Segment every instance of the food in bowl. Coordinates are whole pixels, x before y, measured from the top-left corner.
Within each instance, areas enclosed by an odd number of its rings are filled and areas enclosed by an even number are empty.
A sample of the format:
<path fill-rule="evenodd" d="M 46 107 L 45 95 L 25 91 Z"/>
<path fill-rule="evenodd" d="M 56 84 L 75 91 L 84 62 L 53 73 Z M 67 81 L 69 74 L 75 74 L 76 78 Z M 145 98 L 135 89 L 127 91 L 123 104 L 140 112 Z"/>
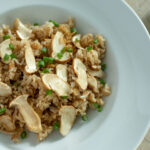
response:
<path fill-rule="evenodd" d="M 67 135 L 72 127 L 77 116 L 81 116 L 83 121 L 88 121 L 87 111 L 89 107 L 97 109 L 100 113 L 104 104 L 103 97 L 111 94 L 109 85 L 104 80 L 105 75 L 104 72 L 106 66 L 103 62 L 106 50 L 105 41 L 104 36 L 88 34 L 81 36 L 77 31 L 74 24 L 74 19 L 69 19 L 66 23 L 58 24 L 54 21 L 50 20 L 41 26 L 36 23 L 34 25 L 30 24 L 23 24 L 20 19 L 16 19 L 12 27 L 3 24 L 0 30 L 0 107 L 0 128 L 1 132 L 11 135 L 11 139 L 16 142 L 18 141 L 20 136 L 23 140 L 27 135 L 27 130 L 36 133 L 39 141 L 44 140 L 53 130 L 58 129 L 63 136 Z"/>

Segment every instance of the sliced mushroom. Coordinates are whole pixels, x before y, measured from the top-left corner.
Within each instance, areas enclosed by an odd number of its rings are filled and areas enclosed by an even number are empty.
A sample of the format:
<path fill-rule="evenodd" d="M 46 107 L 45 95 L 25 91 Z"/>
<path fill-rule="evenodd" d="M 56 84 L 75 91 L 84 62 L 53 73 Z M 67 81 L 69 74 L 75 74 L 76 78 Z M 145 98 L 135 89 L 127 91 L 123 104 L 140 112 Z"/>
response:
<path fill-rule="evenodd" d="M 92 92 L 98 93 L 99 91 L 98 92 L 98 87 L 97 80 L 95 79 L 96 78 L 90 75 L 88 75 L 88 83 L 89 87 L 94 91 Z"/>
<path fill-rule="evenodd" d="M 62 50 L 65 46 L 64 36 L 62 32 L 57 31 L 52 41 L 52 52 L 51 56 L 55 58 L 56 61 L 63 63 L 70 61 L 71 57 L 71 54 L 67 52 L 64 52 L 62 58 L 58 58 L 57 54 L 61 53 Z"/>
<path fill-rule="evenodd" d="M 46 28 L 45 29 L 48 33 L 49 38 L 50 36 L 53 32 L 53 30 L 54 24 L 52 22 L 48 22 L 48 20 L 42 27 L 42 28 Z"/>
<path fill-rule="evenodd" d="M 86 90 L 88 91 L 84 91 L 83 93 L 79 98 L 84 101 L 86 101 L 88 97 L 91 92 L 92 91 Z"/>
<path fill-rule="evenodd" d="M 59 111 L 60 117 L 61 115 L 61 119 L 60 123 L 61 121 L 60 126 L 60 133 L 64 136 L 66 136 L 69 132 L 72 127 L 76 117 L 76 109 L 72 106 L 62 106 L 60 110 Z"/>
<path fill-rule="evenodd" d="M 42 76 L 42 80 L 44 84 L 46 87 L 46 88 L 51 89 L 56 92 L 57 95 L 60 96 L 68 96 L 71 92 L 71 88 L 69 84 L 65 81 L 59 77 L 55 74 L 46 74 Z"/>
<path fill-rule="evenodd" d="M 0 44 L 0 56 L 2 59 L 4 63 L 9 63 L 10 61 L 11 60 L 5 61 L 3 60 L 6 54 L 8 55 L 12 54 L 12 52 L 10 48 L 9 49 L 10 39 L 8 39 L 4 41 Z"/>
<path fill-rule="evenodd" d="M 78 35 L 74 35 L 72 38 L 72 41 L 75 46 L 80 49 L 84 49 L 83 48 L 80 44 L 81 35 L 80 34 L 76 34 Z"/>
<path fill-rule="evenodd" d="M 0 116 L 0 125 L 2 125 L 2 126 L 5 130 L 5 131 L 9 132 L 13 132 L 15 130 L 15 126 L 13 122 L 11 117 L 7 115 L 4 115 Z"/>
<path fill-rule="evenodd" d="M 25 69 L 27 73 L 32 73 L 36 72 L 37 68 L 36 67 L 36 63 L 34 55 L 31 47 L 29 43 L 27 43 L 25 47 L 25 56 L 26 64 Z"/>
<path fill-rule="evenodd" d="M 65 81 L 67 81 L 67 66 L 65 65 L 60 64 L 56 66 L 56 72 L 57 76 Z"/>
<path fill-rule="evenodd" d="M 92 50 L 88 52 L 87 55 L 87 60 L 90 68 L 94 70 L 100 70 L 100 62 L 101 62 L 98 56 L 98 52 L 96 50 Z"/>
<path fill-rule="evenodd" d="M 103 87 L 102 94 L 105 96 L 107 96 L 111 94 L 111 90 L 108 84 L 105 84 L 104 89 Z"/>
<path fill-rule="evenodd" d="M 19 38 L 23 40 L 24 39 L 29 39 L 31 35 L 32 31 L 32 30 L 28 28 L 17 18 L 14 25 L 17 31 L 16 32 L 19 37 Z"/>
<path fill-rule="evenodd" d="M 0 96 L 8 96 L 12 94 L 12 90 L 11 87 L 6 84 L 2 82 L 0 82 Z"/>
<path fill-rule="evenodd" d="M 29 130 L 33 132 L 38 133 L 42 131 L 41 121 L 38 115 L 34 110 L 29 104 L 27 101 L 28 95 L 23 95 L 19 96 L 10 103 L 10 107 L 17 107 L 25 122 Z"/>
<path fill-rule="evenodd" d="M 82 90 L 86 90 L 88 83 L 87 85 L 87 80 L 86 67 L 85 66 L 80 59 L 76 58 L 73 60 L 73 69 L 76 74 L 78 77 L 76 81 L 78 85 L 79 85 Z"/>
<path fill-rule="evenodd" d="M 101 70 L 96 71 L 92 70 L 88 70 L 88 73 L 93 76 L 95 77 L 102 78 L 105 76 L 104 72 Z"/>

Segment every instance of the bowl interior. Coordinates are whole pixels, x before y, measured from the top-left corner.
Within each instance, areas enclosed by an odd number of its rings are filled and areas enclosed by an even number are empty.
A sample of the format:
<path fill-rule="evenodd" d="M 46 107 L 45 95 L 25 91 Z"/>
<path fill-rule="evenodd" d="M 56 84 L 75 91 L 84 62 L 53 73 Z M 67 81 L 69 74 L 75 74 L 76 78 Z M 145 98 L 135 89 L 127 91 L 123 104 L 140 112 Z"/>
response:
<path fill-rule="evenodd" d="M 97 34 L 103 34 L 107 41 L 107 47 L 106 60 L 107 68 L 106 72 L 107 76 L 106 79 L 112 89 L 112 94 L 105 99 L 106 105 L 101 113 L 94 111 L 89 111 L 88 113 L 89 117 L 89 121 L 85 123 L 80 120 L 82 119 L 78 117 L 71 131 L 67 137 L 63 137 L 56 131 L 51 134 L 46 140 L 39 144 L 36 140 L 35 134 L 29 134 L 28 138 L 21 143 L 16 145 L 10 141 L 9 137 L 2 135 L 0 137 L 0 144 L 4 146 L 7 149 L 12 149 L 16 150 L 20 148 L 24 149 L 24 145 L 26 145 L 25 148 L 31 149 L 35 147 L 40 149 L 40 147 L 45 145 L 45 143 L 49 143 L 49 146 L 55 148 L 57 147 L 59 141 L 59 145 L 65 145 L 65 143 L 79 144 L 88 138 L 100 128 L 107 119 L 113 107 L 114 101 L 115 103 L 118 87 L 118 69 L 114 52 L 119 49 L 118 45 L 114 44 L 114 38 L 112 38 L 114 32 L 109 21 L 106 17 L 103 17 L 103 13 L 99 13 L 99 19 L 97 22 L 93 22 L 89 19 L 85 19 L 82 15 L 77 12 L 72 11 L 65 9 L 53 6 L 39 5 L 34 5 L 30 6 L 27 6 L 14 9 L 8 11 L 0 15 L 0 25 L 5 24 L 12 25 L 15 18 L 19 18 L 25 23 L 33 23 L 37 22 L 41 24 L 50 19 L 54 20 L 59 23 L 66 21 L 70 17 L 75 18 L 77 31 L 82 34 L 90 33 Z M 99 24 L 98 27 L 95 23 Z"/>

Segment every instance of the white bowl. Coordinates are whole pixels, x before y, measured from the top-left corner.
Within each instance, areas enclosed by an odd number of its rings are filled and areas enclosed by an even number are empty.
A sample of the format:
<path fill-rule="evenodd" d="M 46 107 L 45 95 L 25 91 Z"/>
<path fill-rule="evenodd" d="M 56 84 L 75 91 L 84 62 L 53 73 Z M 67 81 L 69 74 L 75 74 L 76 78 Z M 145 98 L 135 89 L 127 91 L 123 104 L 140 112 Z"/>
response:
<path fill-rule="evenodd" d="M 78 31 L 82 33 L 101 33 L 106 37 L 108 50 L 106 62 L 107 64 L 107 79 L 112 88 L 112 94 L 106 100 L 106 104 L 102 113 L 98 113 L 93 111 L 89 112 L 89 122 L 83 123 L 79 117 L 72 130 L 67 137 L 61 137 L 58 132 L 53 133 L 44 141 L 40 143 L 36 142 L 36 137 L 32 134 L 20 144 L 13 144 L 8 137 L 4 135 L 0 135 L 0 149 L 3 150 L 11 149 L 16 150 L 22 149 L 23 150 L 39 150 L 43 149 L 46 150 L 50 149 L 55 150 L 85 150 L 130 150 L 134 150 L 139 142 L 144 136 L 149 124 L 150 114 L 149 108 L 150 106 L 150 93 L 149 89 L 150 81 L 150 68 L 149 70 L 150 62 L 150 37 L 143 24 L 134 12 L 124 1 L 120 0 L 57 0 L 53 1 L 45 0 L 28 0 L 24 1 L 16 0 L 6 0 L 1 3 L 0 10 L 0 24 L 11 24 L 16 17 L 18 17 L 25 22 L 30 22 L 32 23 L 37 22 L 42 23 L 47 20 L 52 19 L 56 20 L 58 22 L 62 22 L 71 16 L 75 18 Z"/>

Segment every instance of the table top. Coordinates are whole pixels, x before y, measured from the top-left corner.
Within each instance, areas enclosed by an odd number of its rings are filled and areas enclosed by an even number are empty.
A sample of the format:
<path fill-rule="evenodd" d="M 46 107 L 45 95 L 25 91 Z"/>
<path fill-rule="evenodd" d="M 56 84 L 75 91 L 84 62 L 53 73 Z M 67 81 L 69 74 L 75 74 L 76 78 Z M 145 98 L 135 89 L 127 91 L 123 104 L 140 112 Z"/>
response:
<path fill-rule="evenodd" d="M 128 3 L 136 12 L 142 20 L 149 32 L 150 34 L 150 0 L 126 0 Z M 143 140 L 142 142 L 137 149 L 138 150 L 150 150 L 150 128 L 147 134 Z"/>

